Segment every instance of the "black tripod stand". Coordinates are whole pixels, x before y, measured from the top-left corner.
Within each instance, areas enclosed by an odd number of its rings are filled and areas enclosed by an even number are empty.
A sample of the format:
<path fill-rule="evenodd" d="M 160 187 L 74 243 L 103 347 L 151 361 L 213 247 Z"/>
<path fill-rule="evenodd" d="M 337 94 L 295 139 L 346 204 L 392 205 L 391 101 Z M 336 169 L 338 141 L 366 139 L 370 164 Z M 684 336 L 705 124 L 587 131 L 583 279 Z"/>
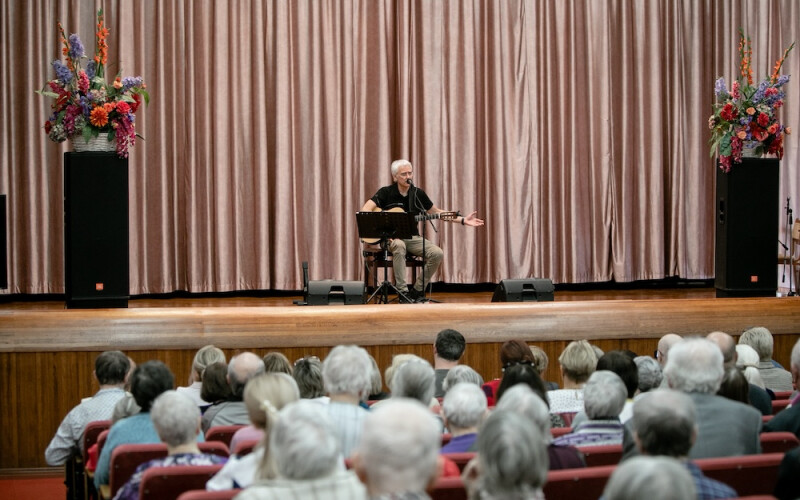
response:
<path fill-rule="evenodd" d="M 793 236 L 790 232 L 793 224 L 793 213 L 790 204 L 790 198 L 787 198 L 785 209 L 786 217 L 786 242 L 791 246 L 789 247 L 783 242 L 779 240 L 780 245 L 783 247 L 785 253 L 783 260 L 783 274 L 782 281 L 785 281 L 786 268 L 788 263 L 790 268 L 789 279 L 789 289 L 788 296 L 793 296 L 797 295 L 797 283 L 793 283 L 794 273 L 794 246 Z"/>
<path fill-rule="evenodd" d="M 388 260 L 388 240 L 394 238 L 407 239 L 411 237 L 412 229 L 415 220 L 413 215 L 405 212 L 356 212 L 359 235 L 362 240 L 379 240 L 384 260 Z M 409 298 L 388 280 L 388 267 L 384 267 L 384 278 L 381 284 L 365 302 L 369 303 L 377 297 L 377 303 L 388 303 L 389 292 L 393 290 L 401 301 L 412 302 Z"/>

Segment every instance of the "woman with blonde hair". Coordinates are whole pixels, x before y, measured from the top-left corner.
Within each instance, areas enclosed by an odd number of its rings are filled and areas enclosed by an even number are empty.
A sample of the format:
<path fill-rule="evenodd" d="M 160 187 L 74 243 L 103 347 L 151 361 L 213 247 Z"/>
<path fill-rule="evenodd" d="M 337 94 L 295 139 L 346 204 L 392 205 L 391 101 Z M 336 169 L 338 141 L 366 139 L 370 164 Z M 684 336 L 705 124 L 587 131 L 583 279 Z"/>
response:
<path fill-rule="evenodd" d="M 584 410 L 583 387 L 596 368 L 597 364 L 597 357 L 593 348 L 586 340 L 571 341 L 558 358 L 562 379 L 563 389 L 548 391 L 547 396 L 549 400 L 551 413 L 575 413 Z"/>
<path fill-rule="evenodd" d="M 263 373 L 247 382 L 244 392 L 244 401 L 252 424 L 236 432 L 231 442 L 231 452 L 235 449 L 237 443 L 249 440 L 259 439 L 259 443 L 252 452 L 241 457 L 232 456 L 228 462 L 206 485 L 206 490 L 221 490 L 246 487 L 253 483 L 258 470 L 274 471 L 274 465 L 269 454 L 269 434 L 274 425 L 279 411 L 285 406 L 300 399 L 299 389 L 294 379 L 286 373 Z"/>
<path fill-rule="evenodd" d="M 207 366 L 217 362 L 226 363 L 226 356 L 222 350 L 213 345 L 206 345 L 198 350 L 194 357 L 192 365 L 192 370 L 189 377 L 188 386 L 176 388 L 176 391 L 190 397 L 202 410 L 210 406 L 212 402 L 202 400 L 201 393 L 203 374 Z"/>

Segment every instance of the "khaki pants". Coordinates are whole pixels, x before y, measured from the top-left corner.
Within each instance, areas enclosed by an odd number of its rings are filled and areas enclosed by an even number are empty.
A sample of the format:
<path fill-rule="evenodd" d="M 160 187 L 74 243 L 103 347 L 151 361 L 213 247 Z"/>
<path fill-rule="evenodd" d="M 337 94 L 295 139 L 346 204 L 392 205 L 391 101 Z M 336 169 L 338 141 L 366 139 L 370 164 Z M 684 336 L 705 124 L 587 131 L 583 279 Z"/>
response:
<path fill-rule="evenodd" d="M 393 269 L 395 280 L 395 285 L 401 292 L 407 292 L 406 273 L 406 255 L 410 254 L 418 256 L 422 256 L 423 248 L 423 238 L 420 236 L 413 236 L 412 239 L 392 239 L 389 244 L 389 249 L 393 256 Z M 414 287 L 418 291 L 422 291 L 422 286 L 423 278 L 426 286 L 430 282 L 431 278 L 439 268 L 443 258 L 443 253 L 442 249 L 426 239 L 425 242 L 425 266 L 422 275 L 418 277 Z"/>

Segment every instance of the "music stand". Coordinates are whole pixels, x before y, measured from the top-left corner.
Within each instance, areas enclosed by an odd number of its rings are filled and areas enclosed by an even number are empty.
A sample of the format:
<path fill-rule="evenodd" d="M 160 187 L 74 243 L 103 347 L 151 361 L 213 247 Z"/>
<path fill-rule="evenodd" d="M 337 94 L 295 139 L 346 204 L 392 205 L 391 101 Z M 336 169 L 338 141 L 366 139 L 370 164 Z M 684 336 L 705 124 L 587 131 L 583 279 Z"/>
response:
<path fill-rule="evenodd" d="M 382 211 L 380 212 L 357 212 L 356 217 L 360 239 L 379 239 L 384 260 L 388 260 L 388 240 L 396 238 L 403 239 L 411 239 L 413 227 L 416 222 L 413 213 Z M 384 280 L 368 299 L 367 303 L 371 302 L 373 298 L 378 297 L 378 303 L 388 303 L 389 290 L 393 290 L 398 296 L 409 302 L 408 298 L 388 280 L 388 267 L 384 267 Z"/>

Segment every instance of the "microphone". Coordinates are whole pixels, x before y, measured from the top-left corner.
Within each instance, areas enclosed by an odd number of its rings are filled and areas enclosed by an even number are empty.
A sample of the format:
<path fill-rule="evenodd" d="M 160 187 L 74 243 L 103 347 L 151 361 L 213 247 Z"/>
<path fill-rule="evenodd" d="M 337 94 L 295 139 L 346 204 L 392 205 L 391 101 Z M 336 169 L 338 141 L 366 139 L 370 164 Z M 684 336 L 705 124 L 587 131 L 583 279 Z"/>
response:
<path fill-rule="evenodd" d="M 408 178 L 407 183 L 410 187 L 413 186 L 414 186 L 414 184 L 410 178 L 409 180 Z"/>

